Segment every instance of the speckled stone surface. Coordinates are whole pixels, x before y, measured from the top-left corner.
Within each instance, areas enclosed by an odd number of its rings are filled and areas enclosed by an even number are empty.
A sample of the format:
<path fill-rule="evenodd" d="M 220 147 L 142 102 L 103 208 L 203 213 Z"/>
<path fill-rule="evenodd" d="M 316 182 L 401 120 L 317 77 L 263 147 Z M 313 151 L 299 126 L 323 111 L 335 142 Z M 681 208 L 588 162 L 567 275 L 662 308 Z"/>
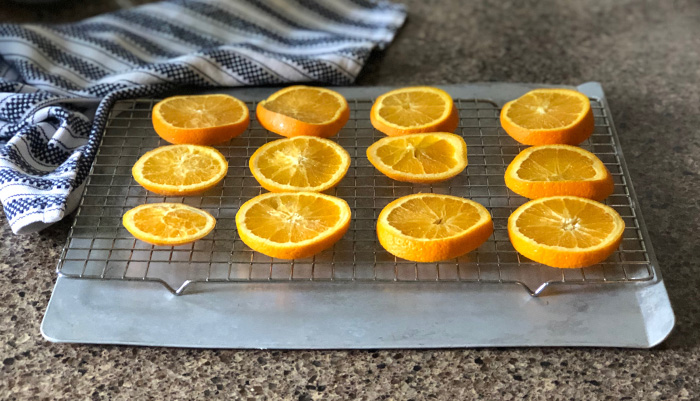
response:
<path fill-rule="evenodd" d="M 677 328 L 666 342 L 654 350 L 581 349 L 518 349 L 285 352 L 269 351 L 197 350 L 51 344 L 43 339 L 38 330 L 55 278 L 53 270 L 70 223 L 63 222 L 36 235 L 13 237 L 3 219 L 0 224 L 0 399 L 95 400 L 197 399 L 214 398 L 315 400 L 319 399 L 482 399 L 583 400 L 700 399 L 700 248 L 700 184 L 700 3 L 696 1 L 569 0 L 439 1 L 406 0 L 411 16 L 395 42 L 384 54 L 377 54 L 357 82 L 363 85 L 443 84 L 483 81 L 537 82 L 575 84 L 596 79 L 604 86 L 677 317 Z M 67 21 L 140 1 L 63 1 L 62 5 L 25 7 L 3 2 L 0 6 L 0 19 L 7 21 Z"/>

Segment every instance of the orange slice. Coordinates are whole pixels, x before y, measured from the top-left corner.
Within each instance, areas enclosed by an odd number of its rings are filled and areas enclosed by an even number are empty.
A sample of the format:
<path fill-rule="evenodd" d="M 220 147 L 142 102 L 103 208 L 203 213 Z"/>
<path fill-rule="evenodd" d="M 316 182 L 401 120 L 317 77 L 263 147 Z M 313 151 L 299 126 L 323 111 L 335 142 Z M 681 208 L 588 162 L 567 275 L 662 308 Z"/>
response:
<path fill-rule="evenodd" d="M 532 260 L 549 266 L 563 268 L 575 268 L 589 266 L 607 259 L 618 247 L 622 239 L 625 223 L 618 213 L 610 207 L 589 199 L 570 196 L 556 196 L 529 201 L 521 206 L 512 213 L 508 221 L 508 232 L 513 247 L 521 254 Z"/>
<path fill-rule="evenodd" d="M 212 231 L 216 222 L 213 216 L 205 211 L 186 205 L 171 203 L 142 204 L 130 210 L 123 215 L 122 222 L 124 226 L 134 237 L 145 242 L 156 245 L 183 245 L 202 238 Z"/>
<path fill-rule="evenodd" d="M 180 96 L 166 98 L 155 105 L 152 111 L 152 123 L 157 134 L 166 141 L 175 144 L 213 145 L 226 142 L 244 132 L 248 127 L 250 121 L 248 107 L 241 101 L 231 96 L 222 94 L 212 95 Z"/>
<path fill-rule="evenodd" d="M 600 201 L 612 194 L 614 187 L 613 179 L 606 167 L 595 155 L 578 147 L 567 145 L 543 145 L 528 148 L 519 153 L 506 169 L 505 180 L 506 186 L 519 195 L 532 199 L 561 195 L 579 196 Z"/>
<path fill-rule="evenodd" d="M 378 97 L 372 107 L 370 114 L 371 123 L 379 131 L 389 136 L 395 136 L 414 133 L 437 132 L 454 132 L 459 125 L 459 113 L 448 93 L 438 88 L 423 86 L 409 87 L 393 90 Z"/>
<path fill-rule="evenodd" d="M 347 232 L 350 223 L 351 211 L 347 203 L 342 199 L 314 192 L 267 193 L 256 197 L 244 203 L 236 214 L 236 224 L 241 240 L 252 249 L 268 256 L 284 259 L 292 259 L 309 257 L 332 246 L 336 242 Z"/>
<path fill-rule="evenodd" d="M 165 195 L 189 195 L 201 193 L 211 188 L 223 179 L 227 172 L 228 164 L 223 155 L 214 148 L 195 145 L 170 145 L 157 148 L 144 154 L 135 164 L 132 169 L 132 175 L 137 182 L 149 191 Z"/>
<path fill-rule="evenodd" d="M 447 133 L 428 133 L 424 134 L 414 134 L 395 137 L 385 137 L 372 144 L 367 150 L 367 156 L 369 160 L 380 172 L 393 179 L 400 181 L 419 183 L 432 183 L 447 180 L 462 172 L 467 167 L 467 149 L 465 141 L 458 135 Z"/>
<path fill-rule="evenodd" d="M 286 137 L 311 136 L 327 138 L 336 134 L 349 121 L 350 112 L 348 104 L 345 98 L 337 92 L 325 88 L 304 86 L 299 85 L 285 88 L 276 92 L 266 99 L 258 103 L 256 110 L 257 117 L 262 126 L 270 131 Z"/>
<path fill-rule="evenodd" d="M 489 212 L 481 204 L 459 197 L 445 195 L 421 193 L 402 197 L 392 202 L 381 211 L 377 223 L 377 233 L 380 244 L 389 252 L 398 257 L 419 262 L 431 262 L 454 258 L 467 253 L 479 247 L 493 233 L 493 224 Z"/>
<path fill-rule="evenodd" d="M 529 92 L 517 99 L 505 104 L 500 115 L 501 124 L 504 130 L 518 142 L 528 145 L 565 144 L 576 145 L 587 139 L 592 133 L 594 129 L 594 118 L 589 99 L 581 93 L 570 89 L 537 89 Z"/>
<path fill-rule="evenodd" d="M 333 187 L 343 179 L 350 165 L 350 156 L 341 146 L 327 139 L 312 137 L 293 137 L 274 141 L 261 146 L 250 158 L 249 165 L 252 173 L 261 186 L 272 192 L 299 191 L 306 191 L 321 192 Z"/>

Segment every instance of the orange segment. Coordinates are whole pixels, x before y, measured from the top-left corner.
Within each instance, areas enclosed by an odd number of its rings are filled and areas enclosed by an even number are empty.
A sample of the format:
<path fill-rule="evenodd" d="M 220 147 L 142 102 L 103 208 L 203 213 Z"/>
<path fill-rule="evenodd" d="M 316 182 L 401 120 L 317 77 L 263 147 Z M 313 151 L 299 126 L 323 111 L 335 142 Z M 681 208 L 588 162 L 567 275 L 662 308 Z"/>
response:
<path fill-rule="evenodd" d="M 250 121 L 248 108 L 243 102 L 229 95 L 217 94 L 213 95 L 177 96 L 164 99 L 155 105 L 152 112 L 152 121 L 156 133 L 165 140 L 171 143 L 180 144 L 212 145 L 226 142 L 244 132 L 248 127 Z"/>
<path fill-rule="evenodd" d="M 370 114 L 370 119 L 373 126 L 378 130 L 389 136 L 395 136 L 414 133 L 435 132 L 455 132 L 459 122 L 459 115 L 451 97 L 446 91 L 432 87 L 422 86 L 420 87 L 410 87 L 393 90 L 378 97 L 372 107 Z"/>
<path fill-rule="evenodd" d="M 350 113 L 348 104 L 344 97 L 336 92 L 325 88 L 304 86 L 287 87 L 273 94 L 267 99 L 259 102 L 256 111 L 257 118 L 263 127 L 270 131 L 286 137 L 311 136 L 326 138 L 336 134 L 348 122 Z"/>
<path fill-rule="evenodd" d="M 348 204 L 342 199 L 314 192 L 297 192 L 295 193 L 267 193 L 256 197 L 244 203 L 236 215 L 236 224 L 241 240 L 252 249 L 269 256 L 284 259 L 291 259 L 308 257 L 330 247 L 346 233 L 349 227 L 351 214 Z"/>
<path fill-rule="evenodd" d="M 521 206 L 512 213 L 508 221 L 508 230 L 510 239 L 514 247 L 518 252 L 535 261 L 552 267 L 567 268 L 584 267 L 598 263 L 609 257 L 620 244 L 625 226 L 624 221 L 616 211 L 608 206 L 589 199 L 570 196 L 556 196 L 533 200 Z"/>
<path fill-rule="evenodd" d="M 575 145 L 581 143 L 591 135 L 594 129 L 594 119 L 589 99 L 581 93 L 570 89 L 537 89 L 529 92 L 516 100 L 506 103 L 501 112 L 500 119 L 503 129 L 518 142 L 529 145 L 566 144 Z"/>
<path fill-rule="evenodd" d="M 321 192 L 333 187 L 344 177 L 350 165 L 350 156 L 341 146 L 329 140 L 315 137 L 293 137 L 274 141 L 261 146 L 250 159 L 249 164 L 252 174 L 263 187 L 271 192 L 298 191 L 308 191 Z"/>
<path fill-rule="evenodd" d="M 447 180 L 462 172 L 467 167 L 467 149 L 466 144 L 460 136 L 448 133 L 428 133 L 426 134 L 415 134 L 382 138 L 370 146 L 367 150 L 367 156 L 370 162 L 381 172 L 391 178 L 400 181 L 419 183 L 432 183 Z"/>
<path fill-rule="evenodd" d="M 165 195 L 189 195 L 203 192 L 211 188 L 223 179 L 227 172 L 228 164 L 223 155 L 214 148 L 195 145 L 170 145 L 157 148 L 144 154 L 135 164 L 132 169 L 132 175 L 137 182 L 149 191 Z"/>
<path fill-rule="evenodd" d="M 490 214 L 483 206 L 470 200 L 454 196 L 434 194 L 413 194 L 398 199 L 392 202 L 381 211 L 377 223 L 377 233 L 380 244 L 389 252 L 398 257 L 419 262 L 431 262 L 454 258 L 478 248 L 493 233 L 493 224 Z"/>
<path fill-rule="evenodd" d="M 519 195 L 532 199 L 561 195 L 579 196 L 596 200 L 603 200 L 613 192 L 614 186 L 612 177 L 603 163 L 593 154 L 578 147 L 567 145 L 544 145 L 527 148 L 515 157 L 506 170 L 505 177 L 506 186 Z"/>
<path fill-rule="evenodd" d="M 183 245 L 202 238 L 212 231 L 216 222 L 213 216 L 205 211 L 186 205 L 170 203 L 157 203 L 137 206 L 123 214 L 122 222 L 124 226 L 134 237 L 145 242 L 156 245 Z"/>

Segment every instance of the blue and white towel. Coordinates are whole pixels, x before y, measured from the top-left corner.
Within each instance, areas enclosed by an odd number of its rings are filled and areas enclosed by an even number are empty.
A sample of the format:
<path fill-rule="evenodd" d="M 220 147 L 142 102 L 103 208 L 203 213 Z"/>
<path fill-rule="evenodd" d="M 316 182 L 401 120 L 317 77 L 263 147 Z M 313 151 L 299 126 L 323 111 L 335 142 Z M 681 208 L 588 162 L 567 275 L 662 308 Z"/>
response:
<path fill-rule="evenodd" d="M 0 201 L 14 233 L 35 232 L 61 219 L 77 206 L 105 124 L 108 110 L 118 99 L 155 96 L 177 86 L 223 87 L 228 86 L 284 85 L 294 82 L 316 81 L 335 85 L 352 83 L 373 49 L 387 47 L 407 16 L 403 6 L 379 0 L 169 0 L 120 11 L 65 25 L 0 24 Z"/>

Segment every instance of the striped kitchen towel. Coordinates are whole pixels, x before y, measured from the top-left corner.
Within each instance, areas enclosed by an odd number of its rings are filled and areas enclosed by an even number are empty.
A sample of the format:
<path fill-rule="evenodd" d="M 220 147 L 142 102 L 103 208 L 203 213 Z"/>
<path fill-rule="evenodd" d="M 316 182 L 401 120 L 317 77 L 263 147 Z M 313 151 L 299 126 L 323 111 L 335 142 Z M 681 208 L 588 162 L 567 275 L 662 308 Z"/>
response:
<path fill-rule="evenodd" d="M 391 42 L 406 17 L 404 6 L 380 0 L 168 0 L 95 17 L 75 23 L 62 25 L 0 24 L 0 199 L 13 233 L 32 233 L 58 221 L 77 206 L 105 124 L 108 110 L 118 99 L 155 96 L 179 86 L 220 87 L 265 85 L 315 81 L 335 85 L 352 83 L 374 48 L 383 48 Z"/>

